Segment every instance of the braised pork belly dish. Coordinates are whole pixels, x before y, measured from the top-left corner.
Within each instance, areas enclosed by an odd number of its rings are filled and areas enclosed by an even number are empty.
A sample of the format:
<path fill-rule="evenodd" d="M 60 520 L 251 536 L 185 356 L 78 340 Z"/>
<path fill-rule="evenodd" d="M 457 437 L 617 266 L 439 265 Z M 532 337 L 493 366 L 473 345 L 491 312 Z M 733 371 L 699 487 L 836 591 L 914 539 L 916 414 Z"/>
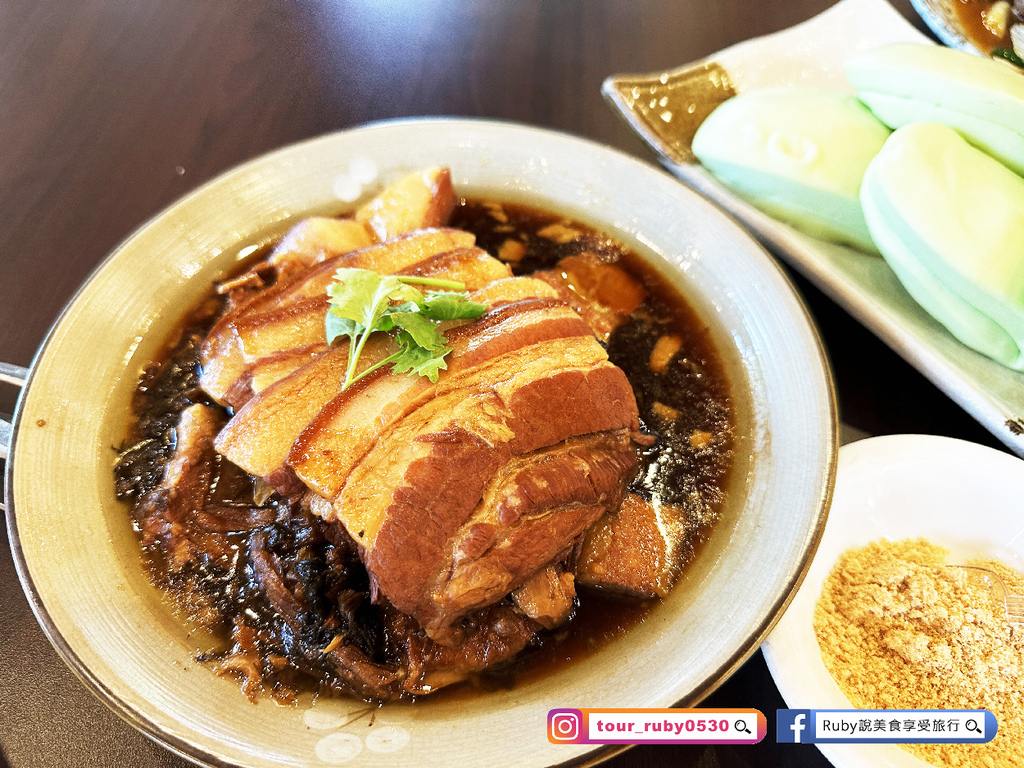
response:
<path fill-rule="evenodd" d="M 669 591 L 718 516 L 733 448 L 730 392 L 706 329 L 670 286 L 625 247 L 579 223 L 527 206 L 457 198 L 446 168 L 431 168 L 402 178 L 348 217 L 305 219 L 238 273 L 217 284 L 157 360 L 144 370 L 136 394 L 136 420 L 115 469 L 118 496 L 130 502 L 152 580 L 170 594 L 187 620 L 224 634 L 225 647 L 200 654 L 218 673 L 236 677 L 247 694 L 288 697 L 305 688 L 380 701 L 414 697 L 590 646 L 620 612 L 624 627 Z"/>

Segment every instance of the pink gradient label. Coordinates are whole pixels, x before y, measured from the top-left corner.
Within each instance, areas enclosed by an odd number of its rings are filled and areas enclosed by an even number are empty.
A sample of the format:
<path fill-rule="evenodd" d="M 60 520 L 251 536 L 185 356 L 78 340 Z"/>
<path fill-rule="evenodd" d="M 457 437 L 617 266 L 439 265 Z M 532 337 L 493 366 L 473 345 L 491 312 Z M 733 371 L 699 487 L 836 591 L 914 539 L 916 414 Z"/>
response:
<path fill-rule="evenodd" d="M 767 728 L 766 717 L 756 709 L 613 708 L 603 709 L 585 709 L 559 708 L 548 712 L 548 738 L 551 743 L 560 744 L 754 744 L 764 739 Z"/>

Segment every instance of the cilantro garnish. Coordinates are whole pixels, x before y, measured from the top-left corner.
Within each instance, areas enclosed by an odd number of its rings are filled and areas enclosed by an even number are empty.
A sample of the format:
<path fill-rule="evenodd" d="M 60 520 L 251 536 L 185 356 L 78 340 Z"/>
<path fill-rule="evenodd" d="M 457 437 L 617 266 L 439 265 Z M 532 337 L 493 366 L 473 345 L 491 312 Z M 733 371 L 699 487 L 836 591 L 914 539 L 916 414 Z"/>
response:
<path fill-rule="evenodd" d="M 487 306 L 469 300 L 464 284 L 453 281 L 411 276 L 382 276 L 370 270 L 342 267 L 335 274 L 335 281 L 327 289 L 331 307 L 326 314 L 325 327 L 328 344 L 343 336 L 349 337 L 350 348 L 343 390 L 374 371 L 388 364 L 394 364 L 393 372 L 427 376 L 432 383 L 437 381 L 440 370 L 446 368 L 445 356 L 452 350 L 438 324 L 443 321 L 478 318 L 486 312 Z M 358 361 L 368 336 L 377 332 L 394 332 L 399 351 L 357 374 Z M 413 284 L 444 290 L 420 291 Z"/>

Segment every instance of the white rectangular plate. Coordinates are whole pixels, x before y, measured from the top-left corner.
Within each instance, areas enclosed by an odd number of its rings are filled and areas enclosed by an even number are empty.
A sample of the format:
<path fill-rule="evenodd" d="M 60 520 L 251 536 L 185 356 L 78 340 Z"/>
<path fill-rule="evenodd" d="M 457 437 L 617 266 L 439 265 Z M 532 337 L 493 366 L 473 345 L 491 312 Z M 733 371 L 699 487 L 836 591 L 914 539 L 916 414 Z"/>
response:
<path fill-rule="evenodd" d="M 728 191 L 693 158 L 688 147 L 696 122 L 680 111 L 710 111 L 709 97 L 722 101 L 728 93 L 776 85 L 804 84 L 851 92 L 841 65 L 852 53 L 895 41 L 930 42 L 884 0 L 843 0 L 807 22 L 775 34 L 746 41 L 704 59 L 669 72 L 609 77 L 601 88 L 605 96 L 676 177 L 736 217 L 775 254 L 796 268 L 1018 454 L 1024 457 L 1024 375 L 1006 368 L 963 346 L 914 302 L 882 259 L 807 236 L 757 210 Z M 842 349 L 831 349 L 833 357 L 843 354 Z"/>

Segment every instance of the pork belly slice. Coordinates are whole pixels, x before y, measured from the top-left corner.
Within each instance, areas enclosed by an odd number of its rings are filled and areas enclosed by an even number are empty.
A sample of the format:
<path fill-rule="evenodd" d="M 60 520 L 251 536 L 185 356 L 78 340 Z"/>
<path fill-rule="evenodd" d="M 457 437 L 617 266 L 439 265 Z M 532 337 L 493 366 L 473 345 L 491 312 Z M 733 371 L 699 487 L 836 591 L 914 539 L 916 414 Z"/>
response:
<path fill-rule="evenodd" d="M 572 306 L 591 327 L 597 338 L 606 343 L 613 330 L 646 300 L 646 288 L 622 268 L 601 258 L 599 253 L 588 250 L 559 260 L 554 269 L 536 273 L 536 277 L 551 285 L 562 299 Z"/>
<path fill-rule="evenodd" d="M 326 406 L 300 435 L 286 462 L 308 486 L 327 499 L 336 499 L 353 468 L 383 436 L 391 425 L 431 399 L 453 390 L 470 386 L 482 377 L 505 379 L 550 351 L 559 353 L 558 347 L 540 347 L 542 343 L 574 337 L 582 340 L 595 362 L 607 357 L 593 341 L 589 329 L 569 308 L 548 299 L 528 299 L 498 306 L 477 321 L 449 331 L 447 335 L 453 350 L 447 359 L 448 367 L 434 384 L 425 378 L 395 377 L 383 371 L 358 390 L 341 393 Z M 508 295 L 518 296 L 521 288 L 516 280 L 502 281 Z M 490 299 L 497 299 L 501 294 L 493 286 L 486 291 Z M 483 291 L 473 295 L 478 300 Z"/>
<path fill-rule="evenodd" d="M 257 359 L 249 365 L 245 373 L 228 394 L 228 402 L 233 408 L 240 409 L 250 398 L 314 360 L 329 350 L 329 346 L 325 344 L 316 344 L 310 347 L 290 350 Z"/>
<path fill-rule="evenodd" d="M 196 558 L 197 554 L 206 548 L 203 534 L 187 525 L 204 509 L 213 476 L 216 457 L 213 447 L 213 439 L 224 420 L 214 409 L 197 403 L 183 410 L 175 429 L 175 450 L 164 470 L 164 476 L 159 486 L 147 495 L 139 505 L 139 524 L 144 548 L 158 551 L 165 559 L 170 573 L 179 573 Z M 213 547 L 214 559 L 223 553 L 214 536 L 210 543 Z"/>
<path fill-rule="evenodd" d="M 633 598 L 646 599 L 666 596 L 678 579 L 682 563 L 680 547 L 688 532 L 685 510 L 677 505 L 657 505 L 635 494 L 627 494 L 620 508 L 605 515 L 588 531 L 583 541 L 576 568 L 576 583 Z"/>
<path fill-rule="evenodd" d="M 283 467 L 285 458 L 299 433 L 340 390 L 345 375 L 348 358 L 348 342 L 342 341 L 330 350 L 269 387 L 246 403 L 218 434 L 214 446 L 220 454 L 249 473 L 262 478 L 281 493 L 291 497 L 303 487 L 291 471 Z M 367 341 L 360 359 L 367 365 L 372 365 L 398 350 L 390 336 L 376 333 Z"/>
<path fill-rule="evenodd" d="M 445 226 L 456 203 L 448 169 L 437 167 L 403 177 L 358 209 L 352 218 L 310 217 L 294 225 L 277 244 L 269 257 L 253 267 L 250 271 L 221 285 L 221 292 L 230 294 L 234 305 L 239 307 L 254 296 L 249 290 L 235 291 L 235 287 L 246 288 L 264 286 L 264 277 L 269 277 L 278 287 L 290 283 L 311 266 L 339 255 L 416 230 Z"/>
<path fill-rule="evenodd" d="M 396 237 L 391 240 L 339 255 L 318 264 L 303 274 L 300 279 L 282 286 L 271 286 L 260 298 L 260 304 L 249 307 L 244 315 L 281 308 L 290 303 L 322 295 L 333 279 L 337 268 L 344 267 L 370 269 L 382 274 L 393 274 L 427 260 L 439 254 L 458 249 L 472 247 L 475 243 L 475 236 L 471 233 L 453 228 L 430 228 L 413 231 Z"/>
<path fill-rule="evenodd" d="M 317 319 L 318 343 L 294 350 L 299 360 L 292 359 L 287 351 L 259 358 L 239 379 L 239 384 L 227 393 L 228 399 L 242 406 L 218 437 L 216 447 L 224 456 L 247 471 L 263 478 L 282 493 L 290 496 L 302 489 L 292 471 L 283 466 L 293 443 L 324 406 L 340 394 L 348 359 L 348 342 L 339 340 L 333 349 L 327 347 L 323 329 L 326 302 Z M 479 249 L 465 248 L 433 256 L 410 268 L 420 275 L 438 276 L 463 282 L 470 286 L 486 285 L 509 274 L 508 268 Z M 267 336 L 275 336 L 279 341 L 294 340 L 298 325 L 282 321 L 279 325 L 259 327 L 250 337 L 239 325 L 240 336 L 245 335 L 259 351 L 270 351 L 274 345 L 267 343 Z M 386 334 L 373 334 L 362 351 L 360 366 L 369 367 L 397 351 L 394 341 Z M 344 394 L 362 403 L 368 383 L 360 382 Z M 287 376 L 269 385 L 267 381 L 274 371 L 261 362 L 270 360 Z M 412 381 L 406 377 L 383 376 L 388 369 L 382 369 L 378 380 Z M 308 362 L 288 372 L 291 363 L 301 362 L 305 356 L 313 356 Z M 263 388 L 256 397 L 248 398 L 257 383 Z M 264 377 L 257 382 L 254 371 Z M 302 302 L 291 307 L 304 306 Z"/>
<path fill-rule="evenodd" d="M 386 188 L 382 193 L 365 204 L 355 214 L 355 219 L 366 224 L 376 235 L 378 240 L 383 242 L 397 235 L 416 229 L 446 225 L 457 201 L 451 181 L 449 168 L 435 167 L 415 172 L 401 178 Z"/>
<path fill-rule="evenodd" d="M 365 223 L 351 219 L 320 217 L 311 217 L 296 224 L 281 238 L 268 257 L 258 262 L 248 271 L 217 284 L 217 293 L 228 296 L 228 311 L 239 317 L 253 301 L 260 298 L 269 283 L 281 288 L 299 277 L 313 265 L 348 252 L 366 247 L 376 242 L 373 233 Z"/>
<path fill-rule="evenodd" d="M 375 237 L 364 221 L 323 217 L 310 217 L 300 222 L 290 229 L 274 248 L 265 263 L 276 272 L 278 284 L 287 284 L 312 266 L 340 255 L 367 247 L 375 242 Z"/>
<path fill-rule="evenodd" d="M 443 252 L 398 271 L 394 274 L 408 276 L 441 278 L 463 283 L 467 291 L 477 291 L 496 281 L 512 277 L 511 269 L 505 264 L 491 256 L 487 251 L 474 246 L 470 246 Z"/>
<path fill-rule="evenodd" d="M 247 360 L 239 327 L 244 323 L 248 333 L 261 322 L 256 317 L 263 317 L 266 322 L 283 321 L 296 312 L 295 306 L 306 302 L 322 302 L 321 306 L 326 310 L 326 290 L 339 266 L 372 269 L 382 274 L 392 274 L 449 251 L 473 246 L 476 237 L 470 233 L 453 229 L 427 229 L 406 234 L 390 241 L 340 255 L 318 264 L 298 279 L 286 284 L 270 286 L 236 311 L 231 311 L 222 316 L 210 331 L 201 351 L 202 374 L 200 380 L 201 387 L 218 403 L 227 404 L 226 394 L 245 373 L 248 364 L 258 356 L 251 350 Z M 286 348 L 272 350 L 278 354 Z M 312 305 L 308 303 L 304 307 L 308 310 Z"/>
<path fill-rule="evenodd" d="M 214 437 L 224 421 L 219 410 L 202 404 L 194 404 L 182 411 L 175 427 L 175 447 L 160 484 L 141 499 L 135 513 L 144 548 L 165 565 L 161 577 L 174 590 L 179 608 L 202 626 L 216 627 L 224 621 L 222 610 L 205 587 L 210 576 L 229 572 L 235 563 L 237 534 L 254 530 L 273 522 L 274 510 L 252 507 L 226 506 L 215 501 L 215 482 L 225 481 L 225 473 L 213 448 Z"/>
<path fill-rule="evenodd" d="M 509 369 L 503 381 L 482 375 L 476 387 L 467 386 L 431 400 L 389 428 L 351 473 L 331 511 L 364 548 L 364 561 L 385 596 L 399 609 L 414 616 L 436 640 L 445 637 L 444 629 L 472 608 L 494 602 L 560 554 L 607 509 L 615 507 L 637 461 L 629 433 L 637 428 L 636 404 L 624 373 L 608 361 L 593 336 L 549 341 L 550 350 Z M 474 517 L 487 520 L 500 513 L 483 550 L 462 544 L 463 526 Z M 528 467 L 506 488 L 487 497 L 488 487 L 505 476 L 499 471 L 514 458 L 556 446 L 525 460 Z M 526 514 L 504 498 L 545 505 L 545 488 L 552 505 L 542 514 Z M 614 448 L 592 433 L 615 432 Z M 587 436 L 580 445 L 569 439 Z"/>
<path fill-rule="evenodd" d="M 242 318 L 235 326 L 244 359 L 249 363 L 271 355 L 278 355 L 286 351 L 307 348 L 317 344 L 327 344 L 323 318 L 330 307 L 325 284 L 324 290 L 314 296 L 289 303 L 276 309 Z M 442 278 L 463 283 L 468 290 L 476 290 L 496 280 L 512 276 L 508 267 L 478 248 L 470 247 L 439 253 L 392 273 L 399 275 Z"/>
<path fill-rule="evenodd" d="M 536 582 L 549 563 L 564 558 L 566 552 L 607 509 L 615 509 L 621 502 L 625 478 L 631 477 L 636 466 L 636 453 L 627 429 L 608 433 L 592 433 L 511 460 L 494 475 L 479 505 L 454 538 L 448 554 L 452 564 L 438 573 L 429 591 L 435 618 L 424 623 L 428 631 L 444 629 L 449 617 L 487 605 L 514 589 L 518 592 L 529 582 Z M 553 625 L 566 616 L 571 606 L 549 618 Z M 522 596 L 527 599 L 531 593 L 539 599 L 538 584 Z M 566 595 L 571 603 L 574 590 Z M 554 591 L 557 585 L 547 582 Z"/>
<path fill-rule="evenodd" d="M 575 596 L 574 575 L 558 566 L 550 566 L 538 571 L 512 593 L 512 598 L 519 612 L 536 621 L 546 629 L 553 629 L 570 618 L 575 607 Z"/>
<path fill-rule="evenodd" d="M 326 293 L 291 303 L 281 308 L 249 316 L 240 320 L 235 327 L 237 343 L 242 359 L 248 366 L 263 358 L 315 346 L 326 346 L 325 315 L 329 308 L 328 297 Z"/>
<path fill-rule="evenodd" d="M 289 367 L 286 361 L 295 357 L 328 350 L 323 317 L 329 309 L 329 297 L 325 294 L 294 302 L 280 308 L 242 318 L 236 326 L 237 345 L 244 361 L 244 367 L 238 379 L 224 395 L 225 402 L 235 408 L 241 407 L 249 397 L 273 383 L 270 377 L 278 370 L 283 377 L 299 366 Z M 442 253 L 399 271 L 395 274 L 442 278 L 462 282 L 471 291 L 500 279 L 510 277 L 509 268 L 479 248 L 471 247 Z M 259 372 L 259 380 L 254 379 Z"/>

